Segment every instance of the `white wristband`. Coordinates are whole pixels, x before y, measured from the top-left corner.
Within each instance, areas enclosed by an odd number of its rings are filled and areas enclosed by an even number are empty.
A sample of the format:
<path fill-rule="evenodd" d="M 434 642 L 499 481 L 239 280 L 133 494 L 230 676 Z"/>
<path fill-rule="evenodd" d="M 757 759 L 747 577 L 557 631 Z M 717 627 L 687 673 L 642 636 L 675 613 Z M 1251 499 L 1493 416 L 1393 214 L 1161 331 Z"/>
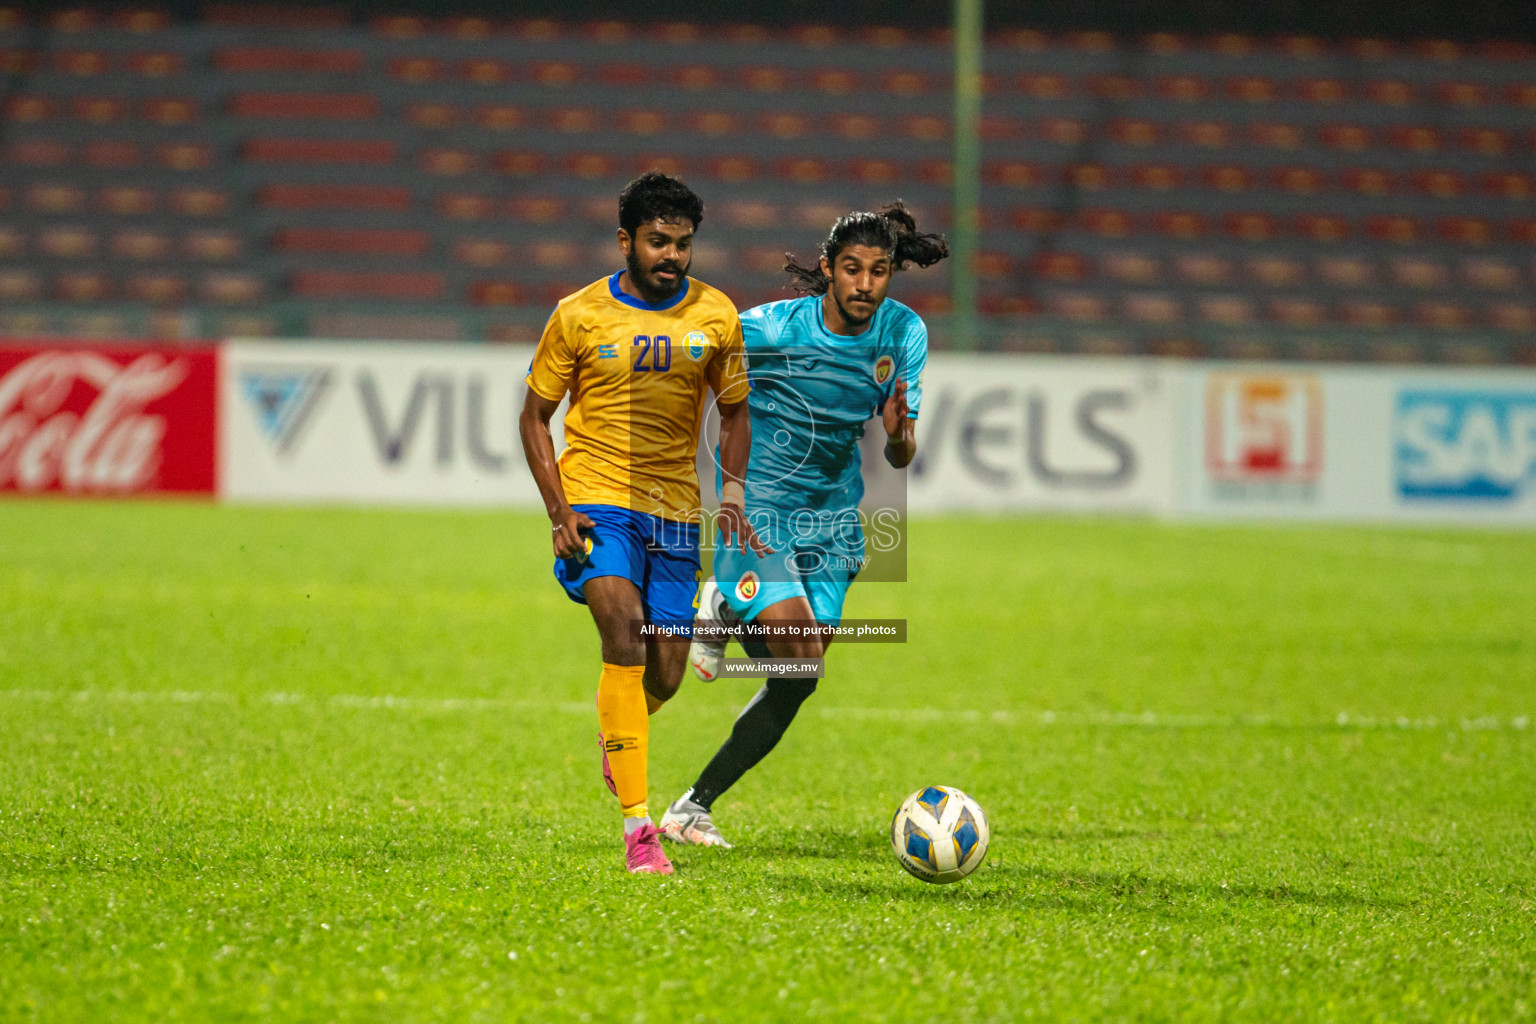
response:
<path fill-rule="evenodd" d="M 744 486 L 740 481 L 729 480 L 723 483 L 721 505 L 732 505 L 744 508 Z"/>

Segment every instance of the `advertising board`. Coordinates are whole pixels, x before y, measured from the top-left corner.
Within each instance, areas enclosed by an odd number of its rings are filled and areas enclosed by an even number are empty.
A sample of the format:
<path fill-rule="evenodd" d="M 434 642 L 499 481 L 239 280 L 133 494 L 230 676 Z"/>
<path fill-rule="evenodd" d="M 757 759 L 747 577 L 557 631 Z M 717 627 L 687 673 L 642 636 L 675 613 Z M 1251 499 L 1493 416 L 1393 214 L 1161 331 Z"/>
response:
<path fill-rule="evenodd" d="M 211 347 L 149 346 L 104 346 L 88 343 L 50 342 L 41 344 L 0 344 L 0 492 L 28 494 L 50 493 L 99 497 L 156 493 L 211 494 L 215 492 L 218 418 L 217 350 Z"/>

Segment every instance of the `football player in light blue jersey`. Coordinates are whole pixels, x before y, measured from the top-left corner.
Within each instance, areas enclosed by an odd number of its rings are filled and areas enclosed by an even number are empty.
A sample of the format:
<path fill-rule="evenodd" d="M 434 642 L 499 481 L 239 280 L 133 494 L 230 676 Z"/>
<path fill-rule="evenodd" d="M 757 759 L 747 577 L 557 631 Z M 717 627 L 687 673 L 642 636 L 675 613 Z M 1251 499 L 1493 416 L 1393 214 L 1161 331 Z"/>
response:
<path fill-rule="evenodd" d="M 840 623 L 846 591 L 864 564 L 865 542 L 858 508 L 864 492 L 859 443 L 871 418 L 880 417 L 886 435 L 885 458 L 897 470 L 907 466 L 916 454 L 915 425 L 922 397 L 921 377 L 927 358 L 927 328 L 915 311 L 886 296 L 894 273 L 912 264 L 926 268 L 949 255 L 941 236 L 920 233 L 911 215 L 899 201 L 880 212 L 854 212 L 835 222 L 815 264 L 801 267 L 791 256 L 786 266 L 801 297 L 753 308 L 741 316 L 753 388 L 748 403 L 754 431 L 744 491 L 748 519 L 770 550 L 766 555 L 717 544 L 713 578 L 701 589 L 697 635 L 724 621 L 760 627 L 760 634 L 741 637 L 750 656 L 805 660 L 822 658 L 830 639 L 807 627 Z M 731 734 L 691 788 L 671 806 L 659 825 L 664 838 L 700 845 L 729 846 L 710 818 L 713 802 L 774 747 L 817 684 L 811 678 L 770 678 L 738 717 Z M 689 655 L 695 673 L 705 681 L 717 677 L 726 642 L 695 640 Z"/>

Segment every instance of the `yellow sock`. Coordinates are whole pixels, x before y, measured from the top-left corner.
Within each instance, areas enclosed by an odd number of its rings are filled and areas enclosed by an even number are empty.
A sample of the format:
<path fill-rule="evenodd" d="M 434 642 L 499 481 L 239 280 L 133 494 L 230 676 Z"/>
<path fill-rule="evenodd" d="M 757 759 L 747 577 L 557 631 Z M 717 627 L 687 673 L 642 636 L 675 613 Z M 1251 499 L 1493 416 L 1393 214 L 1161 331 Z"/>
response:
<path fill-rule="evenodd" d="M 605 740 L 605 748 L 619 801 L 627 817 L 647 815 L 648 719 L 642 681 L 644 666 L 621 666 L 604 663 L 598 689 L 597 702 L 600 725 Z"/>

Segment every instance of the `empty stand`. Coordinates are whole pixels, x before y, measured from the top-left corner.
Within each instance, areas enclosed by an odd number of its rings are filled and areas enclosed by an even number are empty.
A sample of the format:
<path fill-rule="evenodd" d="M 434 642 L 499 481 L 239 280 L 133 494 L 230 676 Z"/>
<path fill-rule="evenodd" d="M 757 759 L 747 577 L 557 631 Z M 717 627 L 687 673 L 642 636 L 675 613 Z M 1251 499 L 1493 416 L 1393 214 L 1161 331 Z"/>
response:
<path fill-rule="evenodd" d="M 154 11 L 68 10 L 47 15 L 52 45 L 34 53 L 14 28 L 0 40 L 0 68 L 13 77 L 0 138 L 0 298 L 12 302 L 231 307 L 262 323 L 262 303 L 286 304 L 327 325 L 379 328 L 368 308 L 411 306 L 397 321 L 449 334 L 521 337 L 563 290 L 612 271 L 617 189 L 651 166 L 688 176 L 707 200 L 697 267 L 743 302 L 782 296 L 784 251 L 809 252 L 838 213 L 903 196 L 927 225 L 947 229 L 953 167 L 949 56 L 941 38 L 894 29 L 644 26 L 384 15 L 357 26 L 329 10 L 230 5 L 187 25 Z M 1526 50 L 1432 41 L 1418 46 L 1292 39 L 1001 32 L 989 40 L 984 113 L 982 251 L 975 266 L 988 316 L 1038 319 L 1043 328 L 997 331 L 998 344 L 1066 350 L 1305 354 L 1300 344 L 1258 342 L 1253 329 L 1424 332 L 1428 338 L 1482 330 L 1507 339 L 1535 331 L 1536 58 Z M 943 268 L 898 281 L 897 295 L 938 316 L 946 306 Z M 1443 357 L 1449 351 L 1423 340 L 1398 345 L 1361 343 L 1355 355 Z M 682 61 L 637 60 L 635 46 L 681 43 Z M 1072 325 L 1065 341 L 1044 339 L 1052 324 Z M 1219 331 L 1241 329 L 1248 340 L 1228 346 Z"/>

